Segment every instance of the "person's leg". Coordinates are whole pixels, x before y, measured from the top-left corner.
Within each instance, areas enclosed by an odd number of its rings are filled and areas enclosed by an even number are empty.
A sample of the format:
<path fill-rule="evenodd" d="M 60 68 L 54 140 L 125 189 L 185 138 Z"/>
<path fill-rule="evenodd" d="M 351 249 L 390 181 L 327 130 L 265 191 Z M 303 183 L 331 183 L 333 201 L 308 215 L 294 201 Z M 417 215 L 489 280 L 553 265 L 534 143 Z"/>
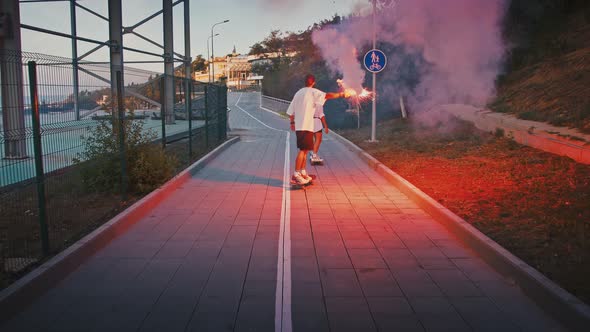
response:
<path fill-rule="evenodd" d="M 307 184 L 310 180 L 302 176 L 301 172 L 305 173 L 304 171 L 307 154 L 309 150 L 306 145 L 306 138 L 307 134 L 303 131 L 296 131 L 297 144 L 298 152 L 295 159 L 295 168 L 294 172 L 293 177 L 299 184 Z M 310 139 L 307 137 L 307 141 Z"/>
<path fill-rule="evenodd" d="M 314 133 L 314 141 L 313 154 L 316 155 L 317 155 L 320 146 L 322 141 L 322 131 L 319 131 Z"/>
<path fill-rule="evenodd" d="M 299 150 L 299 151 L 296 157 L 295 169 L 296 171 L 300 171 L 305 168 L 307 152 L 309 151 L 305 150 Z"/>
<path fill-rule="evenodd" d="M 301 163 L 300 168 L 301 166 L 300 172 L 303 177 L 307 181 L 311 181 L 312 179 L 308 174 L 306 170 L 307 158 L 308 153 L 313 150 L 313 146 L 314 142 L 313 139 L 314 133 L 311 131 L 306 131 L 302 140 L 301 148 Z"/>

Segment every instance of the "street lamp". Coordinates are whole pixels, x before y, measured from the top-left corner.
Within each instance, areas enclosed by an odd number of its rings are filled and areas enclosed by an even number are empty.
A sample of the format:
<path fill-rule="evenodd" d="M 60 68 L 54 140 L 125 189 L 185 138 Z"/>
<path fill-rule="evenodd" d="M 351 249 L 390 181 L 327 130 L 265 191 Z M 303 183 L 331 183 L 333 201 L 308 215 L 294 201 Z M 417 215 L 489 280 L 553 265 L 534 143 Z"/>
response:
<path fill-rule="evenodd" d="M 212 66 L 211 65 L 211 61 L 209 47 L 209 40 L 213 38 L 212 37 L 220 35 L 217 33 L 213 36 L 209 36 L 207 40 L 207 53 L 208 71 L 208 80 L 210 84 L 211 80 L 211 70 Z"/>
<path fill-rule="evenodd" d="M 213 82 L 215 82 L 214 69 L 214 38 L 213 30 L 216 25 L 223 24 L 229 22 L 229 20 L 224 20 L 224 21 L 216 23 L 212 26 L 211 31 L 211 55 L 213 63 L 212 72 L 212 78 Z"/>

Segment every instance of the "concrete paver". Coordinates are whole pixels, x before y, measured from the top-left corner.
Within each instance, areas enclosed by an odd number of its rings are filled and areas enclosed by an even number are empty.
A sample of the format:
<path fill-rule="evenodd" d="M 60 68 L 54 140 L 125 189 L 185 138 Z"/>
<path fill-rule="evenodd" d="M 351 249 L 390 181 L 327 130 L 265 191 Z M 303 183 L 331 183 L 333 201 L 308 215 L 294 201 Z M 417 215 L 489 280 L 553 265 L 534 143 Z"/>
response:
<path fill-rule="evenodd" d="M 243 138 L 195 174 L 140 221 L 105 247 L 18 316 L 0 328 L 5 331 L 274 331 L 277 308 L 288 314 L 293 331 L 557 331 L 564 330 L 515 286 L 505 279 L 409 199 L 338 142 L 326 135 L 321 150 L 326 165 L 308 168 L 309 172 L 318 175 L 315 183 L 306 190 L 290 190 L 288 219 L 281 220 L 285 192 L 283 182 L 287 121 L 258 108 L 259 94 L 230 94 L 230 127 Z M 285 247 L 279 241 L 284 220 L 289 222 Z M 280 300 L 284 283 L 290 286 L 290 296 Z M 285 266 L 279 258 L 281 248 L 285 248 Z M 290 160 L 296 151 L 291 135 Z"/>

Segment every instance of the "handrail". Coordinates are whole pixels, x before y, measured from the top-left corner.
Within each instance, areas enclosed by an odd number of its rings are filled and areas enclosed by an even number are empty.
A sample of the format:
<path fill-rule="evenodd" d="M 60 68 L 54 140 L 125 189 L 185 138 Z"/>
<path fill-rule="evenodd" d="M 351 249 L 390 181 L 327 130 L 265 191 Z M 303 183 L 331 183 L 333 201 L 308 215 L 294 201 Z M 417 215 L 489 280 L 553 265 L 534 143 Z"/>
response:
<path fill-rule="evenodd" d="M 273 97 L 264 95 L 261 96 L 264 98 L 265 98 L 275 101 L 284 103 L 289 104 L 292 102 L 282 99 Z"/>

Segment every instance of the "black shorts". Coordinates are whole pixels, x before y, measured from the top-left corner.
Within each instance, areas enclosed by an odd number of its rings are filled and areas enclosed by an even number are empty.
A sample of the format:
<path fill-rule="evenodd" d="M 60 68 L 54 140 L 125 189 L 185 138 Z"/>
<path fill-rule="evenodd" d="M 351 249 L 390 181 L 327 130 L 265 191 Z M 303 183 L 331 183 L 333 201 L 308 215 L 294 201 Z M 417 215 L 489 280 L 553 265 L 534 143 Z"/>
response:
<path fill-rule="evenodd" d="M 311 131 L 296 131 L 297 143 L 297 148 L 301 150 L 313 150 L 313 144 L 314 146 L 313 137 L 314 133 Z"/>

